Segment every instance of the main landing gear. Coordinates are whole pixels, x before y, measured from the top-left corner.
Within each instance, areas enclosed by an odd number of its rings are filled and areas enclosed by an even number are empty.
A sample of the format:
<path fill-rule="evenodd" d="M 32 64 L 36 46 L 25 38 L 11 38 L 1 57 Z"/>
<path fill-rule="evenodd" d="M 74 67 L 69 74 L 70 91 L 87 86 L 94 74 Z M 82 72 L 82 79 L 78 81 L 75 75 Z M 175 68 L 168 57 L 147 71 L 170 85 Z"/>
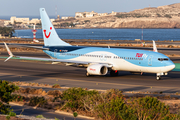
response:
<path fill-rule="evenodd" d="M 117 70 L 115 71 L 111 70 L 110 72 L 110 76 L 118 76 L 118 71 Z"/>
<path fill-rule="evenodd" d="M 86 77 L 89 77 L 90 75 L 87 71 L 86 73 Z"/>

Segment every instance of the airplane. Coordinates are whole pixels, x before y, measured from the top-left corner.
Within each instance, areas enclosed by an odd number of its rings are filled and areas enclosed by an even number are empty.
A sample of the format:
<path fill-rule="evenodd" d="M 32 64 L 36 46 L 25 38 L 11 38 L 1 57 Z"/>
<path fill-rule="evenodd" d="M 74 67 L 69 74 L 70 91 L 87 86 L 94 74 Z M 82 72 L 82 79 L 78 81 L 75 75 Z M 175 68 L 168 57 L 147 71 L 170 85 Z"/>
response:
<path fill-rule="evenodd" d="M 27 47 L 31 47 L 43 50 L 46 54 L 50 56 L 50 58 L 27 57 L 21 56 L 14 56 L 5 42 L 4 43 L 9 55 L 9 56 L 5 61 L 5 62 L 10 59 L 10 58 L 15 57 L 22 59 L 35 60 L 43 60 L 52 62 L 52 64 L 63 63 L 69 66 L 82 67 L 86 68 L 86 76 L 97 75 L 105 75 L 109 72 L 111 76 L 116 76 L 118 75 L 118 71 L 125 71 L 143 73 L 155 73 L 157 78 L 155 79 L 160 80 L 162 75 L 167 75 L 169 71 L 170 71 L 175 68 L 175 64 L 168 57 L 163 54 L 158 52 L 156 46 L 155 41 L 153 41 L 153 51 L 141 50 L 128 49 L 116 48 L 112 48 L 108 47 L 108 48 L 97 47 L 75 46 L 73 46 L 68 43 L 67 43 L 60 39 L 55 30 L 46 12 L 45 8 L 40 8 L 40 12 L 42 27 L 43 36 L 44 42 L 44 47 L 30 46 Z"/>

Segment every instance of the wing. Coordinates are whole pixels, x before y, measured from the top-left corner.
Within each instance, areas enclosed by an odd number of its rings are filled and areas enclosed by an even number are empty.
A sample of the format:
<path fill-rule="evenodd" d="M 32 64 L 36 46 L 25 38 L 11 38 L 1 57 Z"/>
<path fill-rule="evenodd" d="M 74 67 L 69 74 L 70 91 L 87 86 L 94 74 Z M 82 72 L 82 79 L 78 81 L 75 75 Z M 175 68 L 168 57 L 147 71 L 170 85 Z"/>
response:
<path fill-rule="evenodd" d="M 67 65 L 74 65 L 79 66 L 86 67 L 91 64 L 102 64 L 107 67 L 110 68 L 112 67 L 112 64 L 106 63 L 100 63 L 90 62 L 80 61 L 70 60 L 58 59 L 44 58 L 32 57 L 18 56 L 13 55 L 13 54 L 10 50 L 6 43 L 4 41 L 4 44 L 8 52 L 9 56 L 4 62 L 8 61 L 9 59 L 13 57 L 25 60 L 32 60 L 43 61 L 47 61 L 55 63 L 65 63 Z"/>
<path fill-rule="evenodd" d="M 46 48 L 38 46 L 32 46 L 29 44 L 27 45 L 21 44 L 7 43 L 4 42 L 4 44 L 8 45 L 12 45 L 24 47 L 32 48 L 44 50 L 49 50 L 49 48 Z M 1 43 L 0 45 L 2 45 Z"/>

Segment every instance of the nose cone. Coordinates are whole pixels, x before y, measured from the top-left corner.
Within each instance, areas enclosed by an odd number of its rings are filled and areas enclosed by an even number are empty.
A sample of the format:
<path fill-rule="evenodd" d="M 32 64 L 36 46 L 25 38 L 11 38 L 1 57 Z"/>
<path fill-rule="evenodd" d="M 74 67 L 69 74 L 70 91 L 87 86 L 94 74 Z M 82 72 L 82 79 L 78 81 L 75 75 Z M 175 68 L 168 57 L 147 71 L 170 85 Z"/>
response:
<path fill-rule="evenodd" d="M 170 60 L 168 61 L 164 61 L 164 65 L 165 65 L 163 69 L 162 68 L 162 72 L 167 72 L 173 70 L 175 68 L 175 64 Z"/>
<path fill-rule="evenodd" d="M 175 68 L 175 64 L 174 64 L 170 66 L 170 70 L 173 70 Z"/>
<path fill-rule="evenodd" d="M 173 63 L 171 70 L 173 70 L 175 68 L 175 64 Z"/>
<path fill-rule="evenodd" d="M 168 65 L 166 67 L 168 71 L 170 71 L 174 69 L 175 67 L 175 65 L 171 60 Z"/>

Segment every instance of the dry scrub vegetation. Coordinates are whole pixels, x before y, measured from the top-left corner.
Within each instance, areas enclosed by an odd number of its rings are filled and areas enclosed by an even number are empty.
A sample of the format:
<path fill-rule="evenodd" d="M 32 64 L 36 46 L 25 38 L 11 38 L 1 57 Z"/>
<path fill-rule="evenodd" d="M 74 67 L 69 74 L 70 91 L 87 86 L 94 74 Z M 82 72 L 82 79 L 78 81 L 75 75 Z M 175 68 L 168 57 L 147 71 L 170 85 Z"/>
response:
<path fill-rule="evenodd" d="M 25 88 L 21 88 L 13 93 L 14 98 L 14 102 L 18 102 L 18 103 L 32 106 L 37 107 L 53 110 L 63 111 L 72 113 L 77 112 L 78 114 L 93 117 L 97 119 L 108 120 L 123 120 L 130 119 L 134 120 L 141 119 L 149 119 L 160 120 L 158 119 L 167 120 L 176 120 L 180 119 L 179 108 L 180 110 L 180 100 L 177 98 L 169 96 L 157 96 L 159 97 L 146 96 L 142 94 L 135 94 L 131 97 L 123 95 L 123 92 L 118 90 L 113 89 L 105 91 L 88 90 L 81 88 L 73 88 L 65 89 L 57 90 L 59 89 L 54 90 L 44 91 L 43 89 Z M 51 88 L 55 86 L 59 87 L 61 86 L 57 84 L 51 85 L 45 85 L 41 84 L 41 85 L 46 87 Z M 29 83 L 13 82 L 17 85 L 27 85 Z M 41 87 L 39 84 L 35 83 L 33 84 L 37 86 Z M 32 83 L 28 85 L 33 85 Z"/>
<path fill-rule="evenodd" d="M 38 107 L 56 111 L 63 111 L 68 112 L 73 114 L 73 113 L 77 112 L 78 114 L 93 117 L 96 119 L 109 120 L 136 120 L 140 119 L 140 120 L 144 119 L 155 120 L 180 120 L 180 113 L 179 111 L 180 107 L 180 103 L 178 98 L 173 98 L 170 96 L 162 96 L 156 97 L 141 95 L 135 95 L 131 97 L 123 95 L 122 91 L 114 89 L 107 90 L 105 91 L 89 90 L 81 88 L 58 89 L 46 91 L 42 89 L 28 88 L 20 88 L 12 83 L 10 83 L 7 81 L 0 81 L 0 85 L 1 89 L 0 96 L 2 105 L 0 107 L 1 112 L 9 114 L 9 117 L 17 115 L 9 109 L 9 105 L 6 106 L 3 102 L 5 102 L 8 104 L 9 100 L 20 104 L 32 106 L 36 109 Z M 43 85 L 50 88 L 55 87 L 61 87 L 57 84 L 52 85 Z M 28 85 L 27 83 L 17 82 L 13 82 L 19 85 L 24 85 L 24 84 Z M 28 84 L 30 85 L 35 85 L 40 87 L 40 84 L 35 83 Z"/>

